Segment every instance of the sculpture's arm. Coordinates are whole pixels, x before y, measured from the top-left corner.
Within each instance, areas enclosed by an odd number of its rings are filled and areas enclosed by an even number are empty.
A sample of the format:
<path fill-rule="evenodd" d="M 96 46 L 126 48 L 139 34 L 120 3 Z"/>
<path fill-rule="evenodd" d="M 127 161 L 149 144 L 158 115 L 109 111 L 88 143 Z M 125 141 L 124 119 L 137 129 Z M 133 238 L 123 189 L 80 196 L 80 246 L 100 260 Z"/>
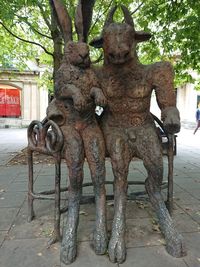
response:
<path fill-rule="evenodd" d="M 93 98 L 94 98 L 95 103 L 97 106 L 101 106 L 104 107 L 107 103 L 107 101 L 102 91 L 99 87 L 92 87 L 90 92 L 90 96 Z"/>
<path fill-rule="evenodd" d="M 85 107 L 86 103 L 84 96 L 82 94 L 80 89 L 71 82 L 69 74 L 66 70 L 62 70 L 62 68 L 57 72 L 55 80 L 55 95 L 57 99 L 64 100 L 68 98 L 72 99 L 74 104 L 75 109 L 79 110 L 79 111 L 83 109 Z"/>
<path fill-rule="evenodd" d="M 174 72 L 172 67 L 170 63 L 166 62 L 161 62 L 153 65 L 153 71 L 152 80 L 153 84 L 152 84 L 156 94 L 157 102 L 161 110 L 161 118 L 163 122 L 165 130 L 169 133 L 175 133 L 180 131 L 180 117 L 178 109 L 176 107 L 176 98 L 174 90 Z"/>

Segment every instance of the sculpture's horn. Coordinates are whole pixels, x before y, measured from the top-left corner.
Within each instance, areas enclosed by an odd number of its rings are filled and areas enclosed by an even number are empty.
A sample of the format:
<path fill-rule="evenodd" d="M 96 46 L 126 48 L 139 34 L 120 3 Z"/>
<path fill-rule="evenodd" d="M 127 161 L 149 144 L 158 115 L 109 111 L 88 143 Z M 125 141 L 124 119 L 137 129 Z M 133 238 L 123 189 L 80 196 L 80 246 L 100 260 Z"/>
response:
<path fill-rule="evenodd" d="M 134 28 L 134 24 L 133 19 L 130 12 L 127 8 L 126 6 L 122 5 L 121 4 L 121 8 L 123 12 L 124 16 L 125 22 Z"/>
<path fill-rule="evenodd" d="M 107 27 L 107 26 L 113 22 L 113 16 L 117 8 L 116 4 L 115 6 L 112 7 L 109 12 L 107 16 L 106 20 L 104 24 L 104 27 L 103 28 Z"/>

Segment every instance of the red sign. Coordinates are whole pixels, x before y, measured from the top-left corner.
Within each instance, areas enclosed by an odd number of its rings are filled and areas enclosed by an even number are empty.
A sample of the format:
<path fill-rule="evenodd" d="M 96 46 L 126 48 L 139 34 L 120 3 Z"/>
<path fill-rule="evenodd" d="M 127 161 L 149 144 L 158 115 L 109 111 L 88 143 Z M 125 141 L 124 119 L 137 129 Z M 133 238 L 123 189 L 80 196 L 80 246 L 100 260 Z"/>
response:
<path fill-rule="evenodd" d="M 16 89 L 0 89 L 0 116 L 3 117 L 17 117 L 21 116 L 20 97 L 20 90 Z"/>

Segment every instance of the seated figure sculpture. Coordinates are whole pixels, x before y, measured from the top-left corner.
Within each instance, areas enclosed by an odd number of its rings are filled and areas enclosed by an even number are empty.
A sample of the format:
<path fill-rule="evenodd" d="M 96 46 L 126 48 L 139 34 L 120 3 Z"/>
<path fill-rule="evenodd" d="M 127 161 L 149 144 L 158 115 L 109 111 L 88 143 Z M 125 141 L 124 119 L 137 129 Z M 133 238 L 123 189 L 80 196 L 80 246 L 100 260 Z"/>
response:
<path fill-rule="evenodd" d="M 183 257 L 186 253 L 182 236 L 178 232 L 175 227 L 161 195 L 161 187 L 163 176 L 163 170 L 162 149 L 152 117 L 150 113 L 150 102 L 152 90 L 155 90 L 157 101 L 160 108 L 164 127 L 167 133 L 177 133 L 180 129 L 180 120 L 179 113 L 176 107 L 176 101 L 173 84 L 173 69 L 169 62 L 160 62 L 149 65 L 144 65 L 139 62 L 136 52 L 136 47 L 137 43 L 149 40 L 151 36 L 149 33 L 135 31 L 134 27 L 134 23 L 129 11 L 125 6 L 121 5 L 125 21 L 124 23 L 119 23 L 113 22 L 113 16 L 117 7 L 116 6 L 111 9 L 105 23 L 101 36 L 93 40 L 90 44 L 97 48 L 103 48 L 104 54 L 104 65 L 99 69 L 97 69 L 97 74 L 101 83 L 101 87 L 108 102 L 101 120 L 101 125 L 106 143 L 106 147 L 110 156 L 114 177 L 114 217 L 112 227 L 112 232 L 108 250 L 110 259 L 113 262 L 122 263 L 126 258 L 125 235 L 125 218 L 128 170 L 131 159 L 135 156 L 143 160 L 148 176 L 145 182 L 145 186 L 152 205 L 157 215 L 160 227 L 166 241 L 166 248 L 169 254 L 176 257 Z"/>
<path fill-rule="evenodd" d="M 63 158 L 65 158 L 69 171 L 68 204 L 68 212 L 67 221 L 64 227 L 61 249 L 61 261 L 68 264 L 74 261 L 77 253 L 77 231 L 79 216 L 79 209 L 82 190 L 83 174 L 83 165 L 86 156 L 90 170 L 92 181 L 93 181 L 96 207 L 96 223 L 94 235 L 94 247 L 96 254 L 104 254 L 107 249 L 106 214 L 105 205 L 105 146 L 103 136 L 95 118 L 95 109 L 96 105 L 105 106 L 106 100 L 100 88 L 95 74 L 90 67 L 89 47 L 85 42 L 87 35 L 84 26 L 83 18 L 80 4 L 78 4 L 75 21 L 79 42 L 72 42 L 72 35 L 71 20 L 67 11 L 63 5 L 59 0 L 53 0 L 53 6 L 58 14 L 58 18 L 65 42 L 65 47 L 63 61 L 55 77 L 55 98 L 50 104 L 47 111 L 48 118 L 54 120 L 61 128 L 64 138 Z"/>

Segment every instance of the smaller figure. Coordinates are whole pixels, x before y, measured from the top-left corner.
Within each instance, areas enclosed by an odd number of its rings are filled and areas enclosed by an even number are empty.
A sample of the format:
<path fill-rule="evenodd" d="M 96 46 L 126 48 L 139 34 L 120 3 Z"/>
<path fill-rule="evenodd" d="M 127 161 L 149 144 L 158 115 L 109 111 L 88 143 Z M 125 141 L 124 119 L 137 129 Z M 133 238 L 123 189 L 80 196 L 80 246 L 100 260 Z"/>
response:
<path fill-rule="evenodd" d="M 67 11 L 60 0 L 53 0 L 53 7 L 55 10 L 64 36 L 65 46 L 63 60 L 55 76 L 55 99 L 50 104 L 47 111 L 48 118 L 54 120 L 61 128 L 64 138 L 63 156 L 65 159 L 69 172 L 68 203 L 68 215 L 63 230 L 63 237 L 61 247 L 61 261 L 66 264 L 70 264 L 75 260 L 77 252 L 77 232 L 79 217 L 80 202 L 82 193 L 83 171 L 84 160 L 86 156 L 94 186 L 94 191 L 96 207 L 96 222 L 94 234 L 94 249 L 97 254 L 105 254 L 107 250 L 106 208 L 105 179 L 105 145 L 103 135 L 96 120 L 95 113 L 96 106 L 104 106 L 106 101 L 95 74 L 90 65 L 89 48 L 86 42 L 90 22 L 88 19 L 91 15 L 91 5 L 92 1 L 80 1 L 77 8 L 75 20 L 76 31 L 78 35 L 78 42 L 72 41 L 72 30 L 71 19 Z M 87 10 L 87 16 L 86 23 L 84 23 L 84 15 L 81 10 Z M 87 2 L 89 6 L 84 6 Z"/>
<path fill-rule="evenodd" d="M 196 129 L 195 129 L 193 134 L 195 135 L 195 134 L 199 128 L 200 126 L 200 101 L 198 104 L 198 107 L 196 111 L 196 118 L 197 124 Z"/>

